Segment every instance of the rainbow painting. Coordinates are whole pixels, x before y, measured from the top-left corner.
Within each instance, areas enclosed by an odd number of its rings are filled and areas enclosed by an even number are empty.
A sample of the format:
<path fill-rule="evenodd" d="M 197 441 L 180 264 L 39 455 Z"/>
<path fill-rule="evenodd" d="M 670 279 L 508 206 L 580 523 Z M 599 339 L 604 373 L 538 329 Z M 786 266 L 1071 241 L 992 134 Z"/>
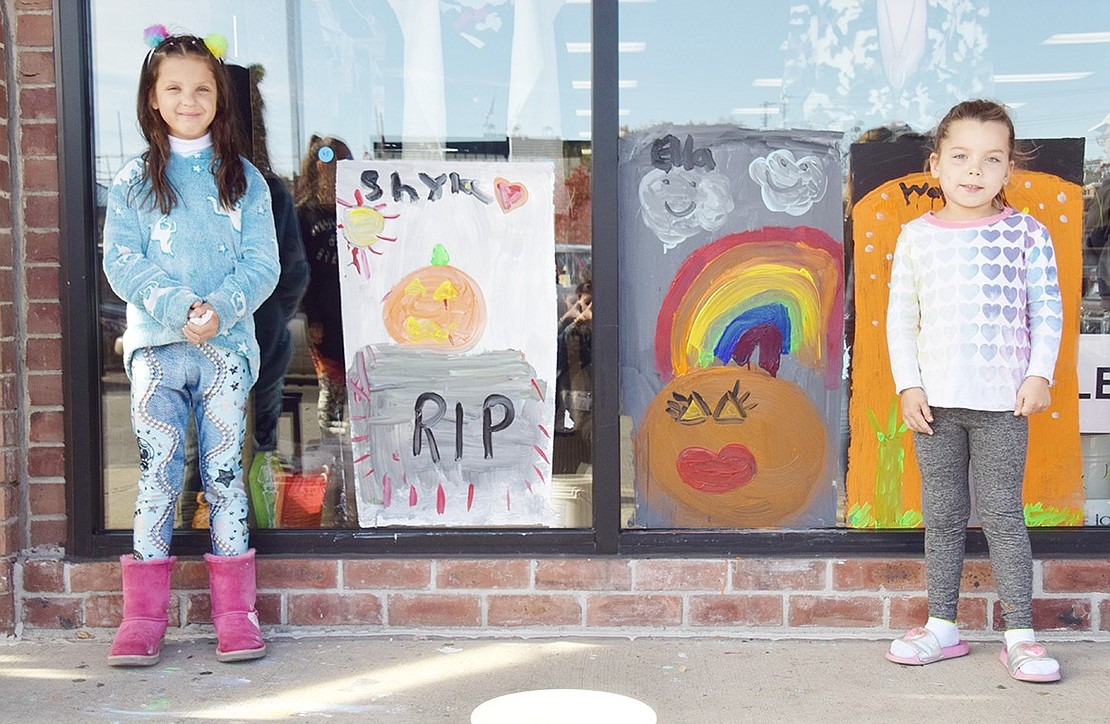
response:
<path fill-rule="evenodd" d="M 840 383 L 843 322 L 843 291 L 840 245 L 822 231 L 805 227 L 771 227 L 727 236 L 700 248 L 688 257 L 668 290 L 659 312 L 655 338 L 656 369 L 665 381 L 694 369 L 731 364 L 748 365 L 755 354 L 759 367 L 776 377 L 782 356 L 791 355 L 806 368 L 820 375 L 831 390 Z"/>

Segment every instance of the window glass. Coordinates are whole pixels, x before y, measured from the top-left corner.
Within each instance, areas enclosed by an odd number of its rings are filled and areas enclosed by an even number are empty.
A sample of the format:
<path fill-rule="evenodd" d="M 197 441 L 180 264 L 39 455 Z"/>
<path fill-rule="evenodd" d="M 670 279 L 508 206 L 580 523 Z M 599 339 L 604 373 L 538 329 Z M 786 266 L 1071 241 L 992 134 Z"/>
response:
<path fill-rule="evenodd" d="M 258 335 L 262 343 L 288 335 L 289 364 L 269 402 L 260 404 L 258 386 L 252 396 L 244 461 L 253 527 L 352 528 L 390 524 L 478 526 L 533 524 L 570 527 L 592 526 L 592 449 L 589 2 L 553 0 L 455 2 L 234 0 L 219 2 L 92 0 L 93 139 L 100 240 L 107 190 L 120 166 L 145 149 L 134 114 L 139 69 L 149 48 L 143 45 L 143 29 L 160 22 L 172 33 L 221 34 L 229 41 L 225 63 L 242 68 L 243 86 L 251 95 L 252 161 L 271 174 L 294 208 L 311 278 L 303 302 L 286 324 Z M 430 505 L 427 515 L 386 520 L 366 515 L 366 501 L 382 502 L 382 484 L 372 491 L 355 452 L 342 335 L 346 323 L 340 303 L 340 278 L 358 250 L 342 231 L 335 236 L 335 202 L 320 203 L 309 180 L 333 191 L 339 161 L 361 164 L 442 164 L 448 170 L 470 163 L 493 176 L 516 163 L 541 162 L 538 179 L 550 178 L 551 191 L 535 198 L 546 205 L 546 251 L 528 269 L 548 298 L 531 305 L 547 316 L 536 320 L 553 368 L 535 372 L 544 420 L 537 467 L 519 484 L 545 508 L 526 520 L 503 511 L 441 522 L 435 518 L 437 496 L 445 496 L 444 507 L 475 504 L 505 481 L 490 476 L 472 482 L 470 498 L 428 480 L 386 482 L 386 499 L 402 505 Z M 100 276 L 104 526 L 131 528 L 141 459 L 129 421 L 129 384 L 124 368 L 122 337 L 126 327 L 125 305 Z M 196 470 L 196 434 L 190 431 L 185 443 L 186 474 L 174 526 L 206 527 L 206 508 Z M 506 220 L 522 216 L 520 189 L 511 177 L 497 187 Z M 482 409 L 466 413 L 466 456 L 482 449 Z M 265 444 L 266 409 L 277 419 L 274 454 L 258 456 Z M 471 264 L 502 269 L 513 262 L 492 254 Z M 488 428 L 512 424 L 496 406 Z M 382 228 L 373 243 L 388 243 L 389 230 Z M 438 433 L 442 448 L 453 448 L 451 440 Z M 500 495 L 505 510 L 512 510 L 509 495 Z M 485 289 L 494 306 L 498 290 Z"/>
<path fill-rule="evenodd" d="M 1098 359 L 1105 359 L 1110 315 L 1104 296 L 1110 179 L 1110 97 L 1104 61 L 1110 34 L 1110 5 L 1091 0 L 1060 7 L 1031 0 L 1005 4 L 983 0 L 900 0 L 769 3 L 657 1 L 620 4 L 622 399 L 624 526 L 635 527 L 906 528 L 922 522 L 915 466 L 896 408 L 858 392 L 877 380 L 890 387 L 888 363 L 869 356 L 882 347 L 889 257 L 900 224 L 929 207 L 923 137 L 957 101 L 984 96 L 1009 105 L 1018 138 L 1039 140 L 1010 199 L 1048 224 L 1057 247 L 1067 326 L 1084 332 L 1079 343 L 1064 337 L 1051 412 L 1031 420 L 1032 451 L 1026 479 L 1026 520 L 1032 525 L 1105 525 L 1109 507 L 1110 409 L 1099 399 Z M 801 268 L 815 283 L 811 290 L 792 286 L 789 270 Z M 887 194 L 900 180 L 915 179 L 903 200 Z M 820 342 L 844 334 L 840 352 Z M 1071 433 L 1053 436 L 1053 427 L 1066 424 Z M 843 313 L 834 321 L 822 303 Z M 842 384 L 827 379 L 835 369 Z"/>

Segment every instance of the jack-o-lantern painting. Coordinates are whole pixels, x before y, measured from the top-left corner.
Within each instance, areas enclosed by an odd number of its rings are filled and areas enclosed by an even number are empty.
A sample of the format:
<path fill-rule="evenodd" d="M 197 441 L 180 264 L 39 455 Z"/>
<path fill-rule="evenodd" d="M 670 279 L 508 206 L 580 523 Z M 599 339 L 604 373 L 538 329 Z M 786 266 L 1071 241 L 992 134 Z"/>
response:
<path fill-rule="evenodd" d="M 336 209 L 351 255 L 340 264 L 351 444 L 359 523 L 363 528 L 393 525 L 482 526 L 552 525 L 557 519 L 551 504 L 557 311 L 554 275 L 549 273 L 554 252 L 554 169 L 550 163 L 472 163 L 421 161 L 342 161 L 337 167 L 337 198 L 355 200 Z"/>
<path fill-rule="evenodd" d="M 441 245 L 436 245 L 431 264 L 409 273 L 397 282 L 384 300 L 383 317 L 389 336 L 398 343 L 451 351 L 465 351 L 476 343 L 484 330 L 486 321 L 486 307 L 482 290 L 472 277 L 461 269 L 451 265 L 446 249 Z"/>
<path fill-rule="evenodd" d="M 761 369 L 722 366 L 696 370 L 673 379 L 649 406 L 636 441 L 636 463 L 648 504 L 680 527 L 763 527 L 776 524 L 803 508 L 814 493 L 825 469 L 828 452 L 824 422 L 801 388 L 790 382 L 777 379 Z"/>
<path fill-rule="evenodd" d="M 778 377 L 784 355 L 796 362 L 795 377 L 813 380 L 819 389 L 837 389 L 839 378 L 839 343 L 842 326 L 842 286 L 837 243 L 818 229 L 776 227 L 726 236 L 702 247 L 688 257 L 673 280 L 660 308 L 655 341 L 656 369 L 668 383 L 645 410 L 636 439 L 636 470 L 646 506 L 679 527 L 769 527 L 783 524 L 803 510 L 826 478 L 830 439 L 825 420 L 800 384 Z"/>

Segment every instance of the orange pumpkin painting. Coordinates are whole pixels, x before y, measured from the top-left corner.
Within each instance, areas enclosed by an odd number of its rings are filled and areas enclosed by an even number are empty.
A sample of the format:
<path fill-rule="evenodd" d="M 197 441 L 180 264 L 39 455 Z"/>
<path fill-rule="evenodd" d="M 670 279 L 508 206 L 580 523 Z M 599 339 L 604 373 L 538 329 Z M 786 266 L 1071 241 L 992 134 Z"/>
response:
<path fill-rule="evenodd" d="M 642 474 L 643 492 L 649 505 L 680 527 L 768 527 L 780 525 L 807 506 L 816 491 L 825 470 L 828 452 L 826 424 L 801 387 L 760 370 L 730 366 L 693 370 L 672 380 L 647 408 L 635 443 L 636 467 Z"/>
<path fill-rule="evenodd" d="M 846 522 L 850 527 L 905 528 L 922 524 L 920 480 L 914 455 L 913 438 L 902 423 L 886 345 L 886 313 L 893 251 L 902 225 L 940 204 L 924 191 L 936 182 L 925 173 L 914 173 L 886 182 L 865 195 L 853 208 L 856 322 L 852 360 L 852 388 L 849 411 L 850 439 L 847 478 Z M 1015 171 L 1006 190 L 1009 205 L 1028 212 L 1047 227 L 1052 237 L 1058 266 L 1066 330 L 1075 330 L 1063 336 L 1056 366 L 1051 406 L 1047 411 L 1030 417 L 1029 446 L 1023 491 L 1026 520 L 1032 526 L 1082 525 L 1083 497 L 1078 427 L 1078 385 L 1077 370 L 1081 261 L 1082 188 L 1051 174 L 1031 171 Z M 923 193 L 906 194 L 909 188 Z"/>
<path fill-rule="evenodd" d="M 392 339 L 403 345 L 455 352 L 464 351 L 474 346 L 484 332 L 487 316 L 486 305 L 482 291 L 473 278 L 460 269 L 449 264 L 449 258 L 443 246 L 436 244 L 431 264 L 407 274 L 395 284 L 385 298 L 382 313 L 386 330 Z"/>

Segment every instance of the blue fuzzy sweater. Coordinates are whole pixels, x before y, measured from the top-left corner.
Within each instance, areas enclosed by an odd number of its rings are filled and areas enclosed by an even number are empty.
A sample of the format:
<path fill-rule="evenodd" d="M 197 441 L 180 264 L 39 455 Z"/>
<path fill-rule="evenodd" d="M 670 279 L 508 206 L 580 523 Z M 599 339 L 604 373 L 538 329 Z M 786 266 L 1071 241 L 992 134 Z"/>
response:
<path fill-rule="evenodd" d="M 273 292 L 280 272 L 278 250 L 269 191 L 261 172 L 244 160 L 248 185 L 245 195 L 229 210 L 221 206 L 214 177 L 210 170 L 212 151 L 210 147 L 185 155 L 173 151 L 165 171 L 179 201 L 169 214 L 164 216 L 146 195 L 148 184 L 144 179 L 142 158 L 131 159 L 116 176 L 109 190 L 104 231 L 103 268 L 111 287 L 127 304 L 127 328 L 123 338 L 125 368 L 130 376 L 132 354 L 138 349 L 186 341 L 182 330 L 192 303 L 206 300 L 220 317 L 219 333 L 208 343 L 240 353 L 249 363 L 252 382 L 258 378 L 259 349 L 255 336 L 253 313 Z"/>

